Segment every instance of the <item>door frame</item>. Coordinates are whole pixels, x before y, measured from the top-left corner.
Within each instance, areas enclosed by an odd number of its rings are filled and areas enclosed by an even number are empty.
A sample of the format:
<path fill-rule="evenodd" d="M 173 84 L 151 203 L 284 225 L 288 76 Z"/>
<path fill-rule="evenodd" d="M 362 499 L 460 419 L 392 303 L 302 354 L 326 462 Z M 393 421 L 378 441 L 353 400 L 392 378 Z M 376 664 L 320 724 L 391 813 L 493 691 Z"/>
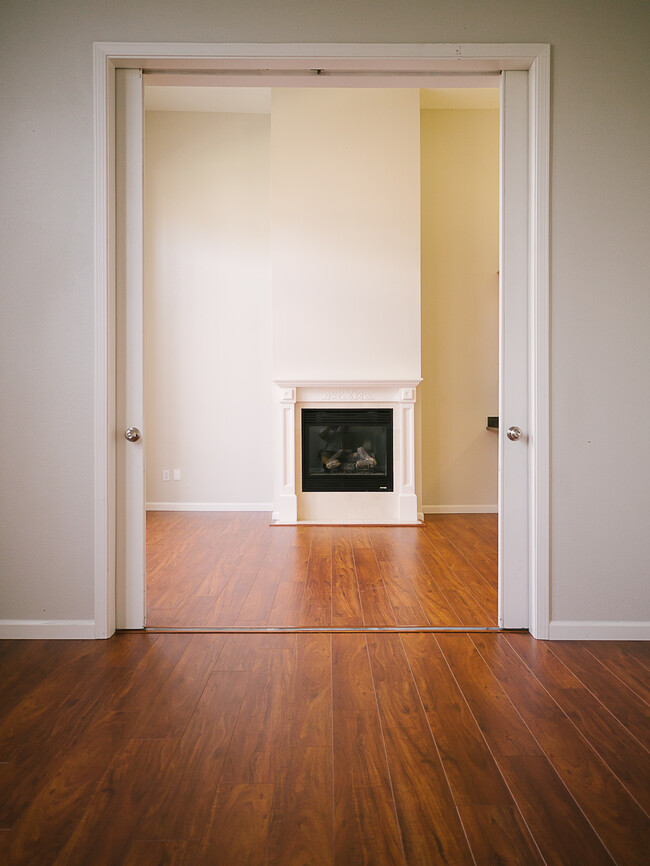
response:
<path fill-rule="evenodd" d="M 550 45 L 543 44 L 302 44 L 94 43 L 95 268 L 95 637 L 108 638 L 115 632 L 116 562 L 116 388 L 115 309 L 116 281 L 115 176 L 115 70 L 122 67 L 206 75 L 223 85 L 237 83 L 243 74 L 264 86 L 279 86 L 290 76 L 292 84 L 314 85 L 329 86 L 328 75 L 346 76 L 347 84 L 361 86 L 372 76 L 372 86 L 390 86 L 391 75 L 412 76 L 414 87 L 425 77 L 448 79 L 452 76 L 493 74 L 509 70 L 527 71 L 529 104 L 528 131 L 528 408 L 527 429 L 528 455 L 528 586 L 530 634 L 539 639 L 549 639 L 550 445 L 549 370 Z"/>

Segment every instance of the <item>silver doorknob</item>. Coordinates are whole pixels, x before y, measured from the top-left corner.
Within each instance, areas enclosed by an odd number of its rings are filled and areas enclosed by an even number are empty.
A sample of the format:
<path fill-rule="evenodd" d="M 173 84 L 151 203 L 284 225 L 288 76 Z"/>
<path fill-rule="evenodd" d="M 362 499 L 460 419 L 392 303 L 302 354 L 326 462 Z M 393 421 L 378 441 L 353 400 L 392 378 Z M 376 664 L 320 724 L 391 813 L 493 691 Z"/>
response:
<path fill-rule="evenodd" d="M 124 435 L 127 440 L 131 442 L 135 442 L 139 440 L 141 436 L 140 430 L 136 427 L 130 427 L 125 431 Z"/>
<path fill-rule="evenodd" d="M 520 439 L 523 434 L 521 428 L 514 426 L 512 426 L 507 429 L 507 437 L 512 441 L 516 441 Z"/>

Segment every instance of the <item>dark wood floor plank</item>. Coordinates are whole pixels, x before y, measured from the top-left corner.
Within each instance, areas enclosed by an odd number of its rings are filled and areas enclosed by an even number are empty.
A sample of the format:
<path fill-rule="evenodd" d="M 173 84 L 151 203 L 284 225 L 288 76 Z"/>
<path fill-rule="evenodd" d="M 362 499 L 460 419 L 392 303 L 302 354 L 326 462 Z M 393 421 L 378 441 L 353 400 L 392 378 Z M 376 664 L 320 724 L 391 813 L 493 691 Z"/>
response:
<path fill-rule="evenodd" d="M 641 653 L 638 645 L 644 642 L 632 642 L 590 641 L 587 647 L 588 651 L 605 667 L 620 679 L 645 702 L 650 706 L 650 653 Z"/>
<path fill-rule="evenodd" d="M 471 564 L 443 537 L 442 541 L 432 537 L 426 523 L 418 547 L 418 554 L 431 575 L 433 580 L 460 618 L 462 623 L 468 625 L 495 625 L 497 621 L 497 608 L 498 598 L 495 579 L 490 583 L 486 582 Z"/>
<path fill-rule="evenodd" d="M 384 727 L 384 732 L 393 793 L 397 811 L 406 863 L 424 865 L 433 862 L 462 864 L 474 862 L 451 794 L 447 788 L 433 741 L 427 740 L 424 729 L 420 732 L 399 731 L 389 727 Z"/>
<path fill-rule="evenodd" d="M 300 616 L 303 606 L 305 584 L 302 582 L 282 580 L 278 586 L 267 622 L 268 627 L 290 627 L 300 621 Z"/>
<path fill-rule="evenodd" d="M 546 756 L 520 755 L 512 757 L 501 756 L 497 759 L 498 765 L 546 863 L 555 866 L 573 866 L 578 863 L 600 866 L 611 865 L 614 861 Z"/>
<path fill-rule="evenodd" d="M 360 597 L 363 620 L 364 626 L 393 626 L 397 625 L 397 619 L 389 598 L 375 552 L 374 547 L 353 547 L 353 553 Z M 368 531 L 367 535 L 370 539 L 375 529 Z"/>
<path fill-rule="evenodd" d="M 269 783 L 274 783 L 279 768 L 280 748 L 284 731 L 287 693 L 292 669 L 293 653 L 287 650 L 260 650 L 250 676 L 239 715 L 226 756 L 221 777 L 222 782 L 227 785 Z"/>
<path fill-rule="evenodd" d="M 336 627 L 355 627 L 363 625 L 363 620 L 352 544 L 349 530 L 339 530 L 334 533 L 332 557 L 332 625 Z"/>
<path fill-rule="evenodd" d="M 258 866 L 264 862 L 274 789 L 273 784 L 242 784 L 221 786 L 213 806 L 211 819 L 205 834 L 201 855 L 195 859 L 193 866 L 213 866 L 217 864 L 232 866 Z"/>
<path fill-rule="evenodd" d="M 285 745 L 282 750 L 281 764 L 275 786 L 271 813 L 266 860 L 266 864 L 302 864 L 312 866 L 328 866 L 333 863 L 333 830 L 334 822 L 332 792 L 332 747 L 290 746 Z"/>
<path fill-rule="evenodd" d="M 337 634 L 332 636 L 332 695 L 333 707 L 336 712 L 374 712 L 376 708 L 375 688 L 370 667 L 366 638 L 364 634 Z"/>
<path fill-rule="evenodd" d="M 380 627 L 394 627 L 397 623 L 396 617 L 389 600 L 385 587 L 382 583 L 381 585 L 360 586 L 360 595 L 364 624 L 365 626 Z"/>
<path fill-rule="evenodd" d="M 357 578 L 361 591 L 369 586 L 383 586 L 383 579 L 374 548 L 368 547 L 353 547 L 353 553 Z"/>
<path fill-rule="evenodd" d="M 332 637 L 333 649 L 332 681 L 333 689 L 333 736 L 335 831 L 335 863 L 403 864 L 403 854 L 384 742 L 365 636 L 356 634 L 338 635 Z"/>
<path fill-rule="evenodd" d="M 147 626 L 152 627 L 168 626 L 174 628 L 183 628 L 187 622 L 203 625 L 206 620 L 210 621 L 212 612 L 215 606 L 215 599 L 210 596 L 200 596 L 175 593 L 166 606 L 149 606 L 147 618 Z"/>
<path fill-rule="evenodd" d="M 121 866 L 196 866 L 205 858 L 204 850 L 200 844 L 195 842 L 163 841 L 156 841 L 148 839 L 133 842 L 127 852 Z"/>
<path fill-rule="evenodd" d="M 461 519 L 464 526 L 470 526 L 475 533 L 486 541 L 493 556 L 495 562 L 498 551 L 498 513 L 475 513 L 469 514 L 458 515 Z"/>
<path fill-rule="evenodd" d="M 501 806 L 512 806 L 513 800 L 478 725 L 433 635 L 407 634 L 401 637 L 429 723 L 440 752 L 457 804 L 467 804 Z"/>
<path fill-rule="evenodd" d="M 468 635 L 436 635 L 437 641 L 498 765 L 537 844 L 547 862 L 573 864 L 581 861 L 584 853 L 585 862 L 608 863 L 611 859 L 591 826 L 511 701 L 486 665 Z"/>
<path fill-rule="evenodd" d="M 498 756 L 533 755 L 543 755 L 542 751 L 521 717 L 514 709 L 513 704 L 484 662 L 468 635 L 443 634 L 435 637 L 492 752 L 498 760 Z"/>
<path fill-rule="evenodd" d="M 438 525 L 449 540 L 478 571 L 488 573 L 492 570 L 496 577 L 497 557 L 497 544 L 488 542 L 484 539 L 481 533 L 474 528 L 472 518 L 462 514 L 444 514 L 434 516 Z"/>
<path fill-rule="evenodd" d="M 19 699 L 13 700 L 9 697 L 3 705 L 2 720 L 0 724 L 0 760 L 8 761 L 17 755 L 24 744 L 25 738 L 38 739 L 50 734 L 53 710 L 60 708 L 61 702 L 72 698 L 76 705 L 78 699 L 85 705 L 94 696 L 81 689 L 82 672 L 92 667 L 93 661 L 102 655 L 100 646 L 89 642 L 75 642 L 79 647 L 64 646 L 61 653 L 55 645 L 52 652 L 53 657 L 58 660 L 55 676 L 37 676 L 25 677 L 31 684 Z M 51 675 L 53 670 L 45 660 L 44 670 Z M 9 658 L 7 668 L 8 674 L 11 675 L 11 661 Z"/>
<path fill-rule="evenodd" d="M 313 746 L 326 747 L 331 745 L 332 713 L 332 700 L 331 681 L 332 677 L 331 636 L 326 634 L 298 634 L 295 640 L 295 654 L 286 699 L 285 742 L 291 746 Z"/>
<path fill-rule="evenodd" d="M 370 634 L 367 639 L 373 683 L 380 708 L 383 722 L 386 726 L 401 730 L 412 729 L 419 731 L 425 726 L 424 715 L 416 685 L 413 679 L 408 661 L 403 648 L 399 634 L 374 635 Z"/>
<path fill-rule="evenodd" d="M 295 540 L 294 544 L 288 549 L 282 575 L 282 581 L 289 581 L 298 582 L 304 584 L 306 580 L 312 541 L 311 527 L 298 527 L 299 530 L 309 531 L 309 534 L 301 533 Z"/>
<path fill-rule="evenodd" d="M 200 590 L 203 583 L 224 560 L 224 553 L 230 543 L 229 531 L 230 523 L 217 513 L 208 514 L 194 513 L 155 513 L 155 519 L 150 511 L 147 516 L 146 557 L 150 605 L 158 607 L 168 606 L 175 590 L 181 585 L 186 593 L 201 595 L 210 594 Z"/>
<path fill-rule="evenodd" d="M 0 765 L 0 825 L 11 827 L 29 804 L 36 799 L 50 777 L 60 765 L 62 756 L 82 743 L 89 728 L 115 709 L 114 695 L 127 690 L 132 678 L 132 672 L 111 662 L 125 658 L 124 654 L 118 651 L 114 642 L 102 652 L 102 643 L 89 643 L 101 655 L 93 654 L 85 657 L 85 669 L 77 667 L 69 669 L 65 666 L 51 673 L 48 690 L 44 695 L 42 688 L 36 688 L 26 705 L 33 710 L 40 707 L 40 712 L 21 713 L 22 726 L 15 730 L 20 738 L 12 743 L 15 749 L 11 762 Z M 129 654 L 136 671 L 156 642 L 148 639 L 141 642 L 145 652 Z M 137 710 L 123 708 L 120 720 L 121 726 L 131 728 L 137 717 Z M 58 690 L 58 702 L 44 699 L 49 695 L 56 695 Z M 70 682 L 71 669 L 77 680 L 73 687 Z"/>
<path fill-rule="evenodd" d="M 133 715 L 135 719 L 158 698 L 169 680 L 171 673 L 179 662 L 192 640 L 191 635 L 159 635 L 157 640 L 151 646 L 148 652 L 131 673 L 125 687 L 114 691 L 112 697 L 112 708 Z"/>
<path fill-rule="evenodd" d="M 650 749 L 650 709 L 644 701 L 614 673 L 598 663 L 588 649 L 588 644 L 572 641 L 554 641 L 551 646 L 552 652 L 584 683 L 589 683 L 589 689 L 646 748 Z"/>
<path fill-rule="evenodd" d="M 19 817 L 12 828 L 8 862 L 12 864 L 53 863 L 85 813 L 91 798 L 116 754 L 127 740 L 127 732 L 131 722 L 129 715 L 118 711 L 109 711 L 80 737 L 68 751 L 61 753 L 49 764 L 46 779 Z"/>
<path fill-rule="evenodd" d="M 242 633 L 225 635 L 223 646 L 213 671 L 252 671 L 262 651 L 273 649 L 283 649 L 294 650 L 296 636 L 292 634 L 287 635 L 279 634 L 267 634 L 263 633 L 255 634 Z"/>
<path fill-rule="evenodd" d="M 380 562 L 380 569 L 386 591 L 398 625 L 406 626 L 429 625 L 429 620 L 419 601 L 415 585 L 415 581 L 402 578 L 401 572 L 397 563 L 389 562 Z"/>
<path fill-rule="evenodd" d="M 236 623 L 237 625 L 262 626 L 266 624 L 273 604 L 278 585 L 281 579 L 289 548 L 272 545 L 269 549 L 239 612 Z"/>
<path fill-rule="evenodd" d="M 351 539 L 353 548 L 371 548 L 372 544 L 368 529 L 358 526 L 356 527 L 352 527 L 351 533 Z"/>
<path fill-rule="evenodd" d="M 473 635 L 472 640 L 496 677 L 513 701 L 545 753 L 552 757 L 554 767 L 600 837 L 615 861 L 627 863 L 644 863 L 650 842 L 650 819 L 566 716 L 537 679 L 531 676 L 523 662 L 506 641 L 491 641 L 484 636 Z"/>
<path fill-rule="evenodd" d="M 47 667 L 47 677 L 29 671 L 39 663 L 39 654 L 0 649 L 0 680 L 20 664 L 27 687 L 4 715 L 15 757 L 0 764 L 0 812 L 13 815 L 9 826 L 0 826 L 0 861 L 9 866 L 61 862 L 167 863 L 200 866 L 216 863 L 397 863 L 538 861 L 537 848 L 547 864 L 646 863 L 649 820 L 638 804 L 645 803 L 646 754 L 625 721 L 639 718 L 640 694 L 625 683 L 626 659 L 630 659 L 631 687 L 643 671 L 646 649 L 615 642 L 607 647 L 574 641 L 570 654 L 522 635 L 248 635 L 214 636 L 124 634 L 64 651 L 54 642 L 38 643 L 46 661 L 49 646 L 62 664 Z M 288 534 L 271 543 L 278 549 L 298 550 L 305 536 Z M 393 544 L 406 544 L 409 536 L 401 532 Z M 146 732 L 162 735 L 152 739 L 133 738 Z M 245 518 L 231 532 L 247 527 Z"/>
<path fill-rule="evenodd" d="M 332 614 L 332 530 L 327 527 L 315 527 L 311 548 L 299 626 L 330 627 Z"/>
<path fill-rule="evenodd" d="M 398 560 L 397 565 L 403 581 L 413 584 L 415 594 L 431 625 L 438 626 L 458 626 L 461 620 L 446 594 L 440 589 L 419 553 L 423 546 L 420 539 L 416 546 L 417 555 L 410 555 L 407 561 Z"/>
<path fill-rule="evenodd" d="M 183 654 L 169 676 L 169 691 L 160 694 L 146 706 L 142 710 L 133 731 L 133 738 L 138 739 L 153 739 L 161 737 L 180 738 L 183 733 L 212 671 L 222 650 L 224 639 L 223 635 L 206 634 L 193 636 Z"/>
<path fill-rule="evenodd" d="M 100 866 L 113 866 L 123 860 L 135 835 L 144 810 L 148 793 L 159 785 L 163 772 L 177 745 L 176 740 L 130 740 L 117 755 L 85 812 L 83 819 L 56 861 L 57 866 L 86 866 L 91 851 L 93 864 Z"/>
<path fill-rule="evenodd" d="M 333 729 L 333 752 L 334 770 L 335 838 L 334 863 L 397 864 L 405 863 L 385 753 L 382 731 L 376 707 L 373 711 L 335 711 Z"/>
<path fill-rule="evenodd" d="M 209 569 L 196 591 L 201 597 L 208 597 L 215 598 L 219 596 L 231 578 L 236 563 L 228 563 L 226 554 L 222 554 L 221 558 L 213 567 Z M 150 598 L 152 581 L 147 577 L 147 608 L 148 612 L 153 608 L 156 602 L 155 596 Z M 178 592 L 178 587 L 181 583 L 177 576 L 170 588 L 171 592 Z M 162 600 L 158 603 L 158 607 L 162 607 L 166 597 L 157 596 Z M 166 601 L 173 606 L 174 602 L 173 595 Z"/>
<path fill-rule="evenodd" d="M 256 573 L 243 573 L 236 569 L 222 591 L 202 619 L 199 625 L 214 627 L 235 625 L 245 600 L 256 577 Z"/>
<path fill-rule="evenodd" d="M 487 862 L 490 852 L 496 852 L 503 862 L 528 863 L 543 862 L 538 850 L 472 714 L 442 654 L 433 635 L 407 634 L 402 639 L 435 741 L 476 862 Z"/>
<path fill-rule="evenodd" d="M 6 724 L 7 718 L 12 715 L 19 730 L 23 731 L 25 713 L 44 711 L 45 697 L 39 699 L 36 705 L 29 709 L 29 704 L 22 704 L 23 699 L 40 687 L 48 688 L 51 673 L 71 664 L 76 657 L 83 658 L 93 652 L 92 647 L 82 641 L 0 640 L 0 668 L 4 674 L 0 681 L 0 759 L 9 754 L 8 747 L 11 735 Z M 70 677 L 74 682 L 74 673 Z"/>
<path fill-rule="evenodd" d="M 511 635 L 507 640 L 547 690 L 558 705 L 644 810 L 650 817 L 650 755 L 619 721 L 606 710 L 590 691 L 566 669 L 556 672 L 556 668 L 563 667 L 546 643 L 535 640 L 528 635 Z M 564 671 L 575 681 L 567 686 Z"/>
<path fill-rule="evenodd" d="M 12 832 L 8 829 L 0 828 L 0 863 L 10 864 L 10 850 L 12 838 Z"/>
<path fill-rule="evenodd" d="M 162 840 L 166 839 L 201 841 L 209 823 L 213 801 L 216 795 L 224 761 L 240 711 L 250 672 L 220 672 L 211 674 L 199 701 L 183 733 L 176 750 L 164 769 L 157 787 L 151 791 L 148 800 L 148 808 L 138 829 L 141 838 Z"/>
<path fill-rule="evenodd" d="M 517 866 L 522 863 L 529 864 L 544 864 L 545 862 L 517 808 L 513 806 L 471 805 L 459 805 L 459 814 L 464 828 L 476 863 L 485 863 L 489 862 Z"/>
<path fill-rule="evenodd" d="M 496 576 L 491 558 L 493 543 L 487 530 L 478 520 L 492 515 L 450 515 L 463 520 L 462 533 L 477 563 L 484 552 L 485 574 L 481 575 L 436 525 L 420 527 L 328 527 L 320 526 L 268 527 L 268 516 L 252 512 L 222 514 L 180 513 L 167 512 L 148 517 L 147 604 L 149 626 L 256 626 L 271 625 L 324 627 L 393 624 L 425 625 L 492 624 L 496 622 Z M 438 574 L 429 549 L 432 534 L 446 550 L 443 573 Z M 391 564 L 384 582 L 377 561 Z M 302 588 L 290 590 L 285 584 L 297 583 Z M 302 605 L 296 613 L 296 598 L 302 598 Z"/>
<path fill-rule="evenodd" d="M 398 635 L 371 635 L 367 637 L 372 672 L 384 735 L 391 781 L 406 862 L 420 864 L 435 862 L 474 863 L 436 746 L 432 736 Z"/>

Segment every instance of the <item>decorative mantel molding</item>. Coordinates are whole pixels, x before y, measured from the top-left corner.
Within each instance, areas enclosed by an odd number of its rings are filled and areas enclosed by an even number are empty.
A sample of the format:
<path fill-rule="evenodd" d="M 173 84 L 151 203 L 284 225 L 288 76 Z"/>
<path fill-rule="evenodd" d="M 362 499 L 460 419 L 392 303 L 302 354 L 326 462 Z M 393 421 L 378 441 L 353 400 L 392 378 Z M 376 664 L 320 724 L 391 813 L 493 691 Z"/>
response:
<path fill-rule="evenodd" d="M 345 401 L 364 402 L 372 401 L 372 397 L 369 391 L 349 390 L 342 389 L 326 392 L 322 398 L 325 401 L 336 401 L 341 402 Z"/>
<path fill-rule="evenodd" d="M 397 379 L 391 380 L 273 380 L 282 393 L 281 402 L 339 402 L 343 403 L 392 402 L 415 402 L 417 386 L 423 381 L 419 378 L 410 380 Z"/>
<path fill-rule="evenodd" d="M 300 464 L 296 457 L 296 444 L 297 404 L 365 404 L 393 407 L 394 477 L 394 491 L 379 494 L 365 493 L 346 494 L 349 503 L 353 497 L 359 497 L 359 514 L 352 522 L 417 523 L 417 498 L 415 492 L 415 404 L 420 378 L 408 380 L 399 379 L 383 380 L 273 380 L 278 388 L 281 419 L 279 453 L 279 490 L 274 519 L 279 523 L 299 523 L 299 497 L 331 497 L 323 501 L 331 503 L 337 494 L 300 494 L 296 476 Z M 364 518 L 362 504 L 371 496 L 380 498 L 373 503 L 377 519 Z M 335 522 L 328 508 L 328 522 Z M 347 522 L 342 516 L 340 522 Z"/>

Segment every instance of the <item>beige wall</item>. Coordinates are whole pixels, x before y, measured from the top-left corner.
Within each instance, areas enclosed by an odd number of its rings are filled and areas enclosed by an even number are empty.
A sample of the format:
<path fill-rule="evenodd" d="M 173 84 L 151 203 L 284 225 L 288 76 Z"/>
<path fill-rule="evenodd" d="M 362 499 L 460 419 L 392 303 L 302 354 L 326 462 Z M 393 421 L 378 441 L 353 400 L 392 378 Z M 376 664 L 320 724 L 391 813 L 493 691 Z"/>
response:
<path fill-rule="evenodd" d="M 270 116 L 261 114 L 147 111 L 145 145 L 145 406 L 147 437 L 147 499 L 148 503 L 269 504 L 273 499 L 270 445 L 272 427 L 271 344 L 270 167 Z M 181 469 L 181 481 L 162 482 L 162 470 Z"/>
<path fill-rule="evenodd" d="M 485 429 L 487 415 L 498 415 L 498 285 L 499 227 L 499 111 L 494 109 L 425 110 L 421 112 L 422 220 L 422 381 L 420 392 L 422 434 L 422 505 L 424 511 L 497 510 L 497 434 Z"/>
<path fill-rule="evenodd" d="M 272 90 L 274 369 L 276 379 L 349 379 L 416 378 L 420 373 L 419 284 L 420 280 L 419 199 L 419 95 L 417 89 L 279 89 Z"/>
<path fill-rule="evenodd" d="M 631 0 L 490 0 L 478 4 L 451 0 L 336 0 L 320 4 L 280 0 L 194 0 L 186 4 L 142 0 L 138 3 L 35 0 L 4 5 L 0 31 L 1 77 L 0 238 L 0 442 L 0 616 L 6 620 L 76 620 L 94 617 L 95 531 L 95 380 L 93 96 L 92 41 L 170 42 L 551 43 L 552 49 L 551 164 L 551 395 L 551 601 L 553 619 L 617 622 L 650 620 L 649 452 L 646 433 L 650 428 L 648 325 L 650 314 L 648 225 L 650 221 L 650 99 L 649 4 Z"/>

